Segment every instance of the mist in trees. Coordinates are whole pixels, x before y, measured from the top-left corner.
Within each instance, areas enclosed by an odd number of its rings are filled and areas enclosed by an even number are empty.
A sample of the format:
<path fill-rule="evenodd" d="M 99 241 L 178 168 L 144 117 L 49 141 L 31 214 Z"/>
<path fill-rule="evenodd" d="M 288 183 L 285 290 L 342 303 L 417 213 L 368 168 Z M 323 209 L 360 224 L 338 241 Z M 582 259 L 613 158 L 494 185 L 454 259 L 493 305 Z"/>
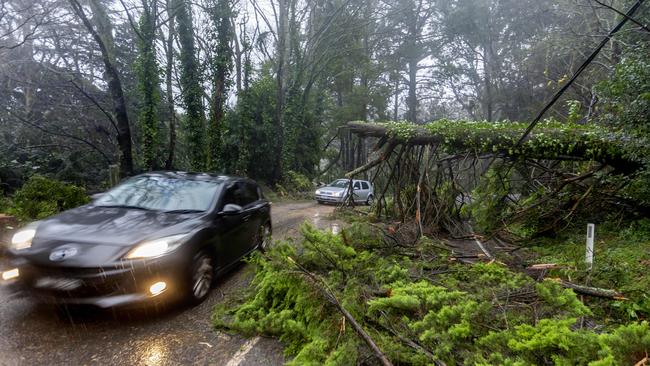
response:
<path fill-rule="evenodd" d="M 573 72 L 635 1 L 629 0 L 498 0 L 197 0 L 0 0 L 0 181 L 6 189 L 35 172 L 96 187 L 106 180 L 109 165 L 118 164 L 123 177 L 146 170 L 174 169 L 242 174 L 273 184 L 281 181 L 290 170 L 317 180 L 327 180 L 364 163 L 370 147 L 338 127 L 351 120 L 405 120 L 421 124 L 437 118 L 528 121 Z M 604 50 L 548 114 L 559 119 L 647 130 L 647 66 L 650 14 L 649 6 L 643 3 L 630 23 L 610 41 Z"/>

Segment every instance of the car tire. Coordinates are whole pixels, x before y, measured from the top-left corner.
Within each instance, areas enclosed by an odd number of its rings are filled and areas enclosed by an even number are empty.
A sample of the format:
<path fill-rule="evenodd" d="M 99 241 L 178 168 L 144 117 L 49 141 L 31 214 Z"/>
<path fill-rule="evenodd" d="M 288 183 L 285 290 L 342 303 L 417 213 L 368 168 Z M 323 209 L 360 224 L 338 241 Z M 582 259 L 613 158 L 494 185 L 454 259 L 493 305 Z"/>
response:
<path fill-rule="evenodd" d="M 204 301 L 209 295 L 213 282 L 215 274 L 214 259 L 209 253 L 204 250 L 200 251 L 194 256 L 190 265 L 186 293 L 187 291 L 187 298 L 190 304 L 197 305 Z"/>
<path fill-rule="evenodd" d="M 320 205 L 324 204 L 324 202 L 319 200 L 317 200 L 317 204 L 321 204 Z"/>
<path fill-rule="evenodd" d="M 372 194 L 368 196 L 366 203 L 368 206 L 372 206 L 372 205 L 374 202 L 374 197 Z"/>
<path fill-rule="evenodd" d="M 263 253 L 267 251 L 272 239 L 272 235 L 271 226 L 268 222 L 260 226 L 257 236 L 257 240 L 258 242 L 256 246 L 259 251 Z"/>

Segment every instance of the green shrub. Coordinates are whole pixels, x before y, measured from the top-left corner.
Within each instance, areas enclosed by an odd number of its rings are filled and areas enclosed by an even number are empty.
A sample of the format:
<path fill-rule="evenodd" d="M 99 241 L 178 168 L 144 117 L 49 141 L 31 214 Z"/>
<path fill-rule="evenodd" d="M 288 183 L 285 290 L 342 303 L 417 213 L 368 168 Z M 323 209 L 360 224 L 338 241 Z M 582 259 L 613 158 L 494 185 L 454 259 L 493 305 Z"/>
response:
<path fill-rule="evenodd" d="M 23 220 L 28 220 L 41 219 L 55 214 L 62 211 L 76 207 L 89 202 L 89 198 L 86 193 L 84 188 L 58 181 L 49 179 L 38 175 L 34 175 L 15 193 L 12 200 L 12 204 L 7 211 L 11 214 Z"/>
<path fill-rule="evenodd" d="M 291 192 L 304 192 L 312 190 L 313 186 L 309 178 L 302 174 L 294 171 L 287 171 L 284 181 L 283 187 L 287 190 Z"/>

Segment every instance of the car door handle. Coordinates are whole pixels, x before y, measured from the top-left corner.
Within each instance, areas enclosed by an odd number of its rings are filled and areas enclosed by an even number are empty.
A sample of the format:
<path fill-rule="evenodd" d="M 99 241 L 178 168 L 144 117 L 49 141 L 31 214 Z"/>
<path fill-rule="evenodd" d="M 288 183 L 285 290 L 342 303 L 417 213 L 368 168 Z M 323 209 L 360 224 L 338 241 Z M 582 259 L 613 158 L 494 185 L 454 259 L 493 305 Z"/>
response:
<path fill-rule="evenodd" d="M 249 213 L 247 216 L 246 214 L 243 218 L 244 223 L 245 222 L 249 220 L 251 216 Z"/>

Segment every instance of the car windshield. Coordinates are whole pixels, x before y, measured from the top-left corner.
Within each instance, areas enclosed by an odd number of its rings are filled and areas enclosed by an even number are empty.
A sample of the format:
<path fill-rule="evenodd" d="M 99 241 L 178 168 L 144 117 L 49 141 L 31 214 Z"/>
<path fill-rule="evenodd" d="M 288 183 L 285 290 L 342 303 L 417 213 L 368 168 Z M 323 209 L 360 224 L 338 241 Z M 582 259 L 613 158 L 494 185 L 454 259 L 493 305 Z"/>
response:
<path fill-rule="evenodd" d="M 158 176 L 139 176 L 129 180 L 108 191 L 95 201 L 96 206 L 130 207 L 129 208 L 163 211 L 206 211 L 209 207 L 222 184 L 217 182 L 173 178 Z"/>
<path fill-rule="evenodd" d="M 349 183 L 349 181 L 344 179 L 339 179 L 329 184 L 328 187 L 343 188 L 344 188 L 348 187 Z"/>

